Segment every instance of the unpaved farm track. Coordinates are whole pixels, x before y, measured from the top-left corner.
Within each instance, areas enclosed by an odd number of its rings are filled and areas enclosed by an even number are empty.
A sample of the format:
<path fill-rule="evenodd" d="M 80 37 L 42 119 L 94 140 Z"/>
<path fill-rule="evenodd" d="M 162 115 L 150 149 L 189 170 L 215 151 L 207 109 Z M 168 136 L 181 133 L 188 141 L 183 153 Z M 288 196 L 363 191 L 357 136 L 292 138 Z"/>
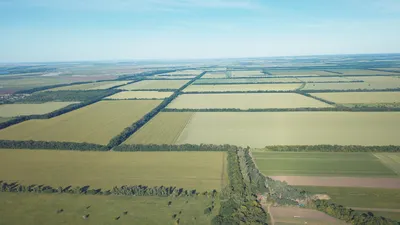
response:
<path fill-rule="evenodd" d="M 308 186 L 318 186 L 341 187 L 360 187 L 381 188 L 387 188 L 400 189 L 400 178 L 372 178 L 350 177 L 330 177 L 308 176 L 269 176 L 273 179 L 281 181 L 286 181 L 289 185 Z"/>

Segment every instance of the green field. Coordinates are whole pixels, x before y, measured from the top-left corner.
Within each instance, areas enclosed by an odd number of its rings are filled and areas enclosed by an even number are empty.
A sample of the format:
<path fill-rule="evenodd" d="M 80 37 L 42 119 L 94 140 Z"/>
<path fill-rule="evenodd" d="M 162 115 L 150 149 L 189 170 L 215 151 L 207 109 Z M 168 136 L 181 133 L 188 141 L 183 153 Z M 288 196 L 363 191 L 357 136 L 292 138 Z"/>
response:
<path fill-rule="evenodd" d="M 214 189 L 220 190 L 223 185 L 227 182 L 227 178 L 224 166 L 225 152 L 85 152 L 42 150 L 0 150 L 0 176 L 2 181 L 17 181 L 23 184 L 44 184 L 56 187 L 61 186 L 80 186 L 89 185 L 95 188 L 103 188 L 110 189 L 114 186 L 128 185 L 167 186 L 174 186 L 182 188 L 195 189 L 199 191 L 206 191 Z"/>
<path fill-rule="evenodd" d="M 31 115 L 40 115 L 52 112 L 53 111 L 60 109 L 72 104 L 78 103 L 80 102 L 45 102 L 47 103 L 33 104 L 6 104 L 0 105 L 0 117 L 13 117 Z"/>
<path fill-rule="evenodd" d="M 38 120 L 29 120 L 9 127 L 5 129 L 0 130 L 0 140 L 27 140 L 50 141 L 85 142 L 105 145 L 115 136 L 119 134 L 122 130 L 141 118 L 147 113 L 160 104 L 161 100 L 117 100 L 113 101 L 101 101 L 96 103 L 50 119 Z"/>
<path fill-rule="evenodd" d="M 0 193 L 0 225 L 8 225 L 12 224 L 19 225 L 27 224 L 34 225 L 41 225 L 70 224 L 79 225 L 83 224 L 102 225 L 117 224 L 126 225 L 130 224 L 151 225 L 156 224 L 175 225 L 177 220 L 180 219 L 180 224 L 199 224 L 203 225 L 210 224 L 212 218 L 216 215 L 219 210 L 219 203 L 218 198 L 215 202 L 215 207 L 212 215 L 205 215 L 203 210 L 211 205 L 211 198 L 201 196 L 194 198 L 189 198 L 181 197 L 177 198 L 161 197 L 145 197 L 137 196 L 133 197 L 119 196 L 74 195 L 68 194 L 38 194 L 16 193 Z M 89 214 L 88 219 L 83 219 L 83 216 Z M 59 209 L 63 209 L 63 213 L 57 213 Z M 177 214 L 176 219 L 172 219 L 174 214 Z M 171 206 L 167 206 L 169 201 L 172 202 Z M 123 212 L 127 212 L 126 216 Z"/>
<path fill-rule="evenodd" d="M 144 80 L 142 81 L 126 85 L 118 88 L 118 89 L 125 90 L 144 90 L 163 89 L 178 89 L 190 81 L 188 80 Z"/>
<path fill-rule="evenodd" d="M 370 153 L 340 153 L 336 152 L 332 153 L 310 152 L 253 152 L 253 156 L 258 167 L 262 173 L 268 176 L 279 175 L 319 176 L 383 176 L 396 176 L 395 172 L 388 168 L 376 157 Z"/>
<path fill-rule="evenodd" d="M 151 120 L 143 127 L 137 132 L 136 132 L 125 141 L 124 144 L 175 144 L 179 137 L 181 133 L 191 118 L 194 113 L 192 112 L 160 112 L 156 117 Z"/>

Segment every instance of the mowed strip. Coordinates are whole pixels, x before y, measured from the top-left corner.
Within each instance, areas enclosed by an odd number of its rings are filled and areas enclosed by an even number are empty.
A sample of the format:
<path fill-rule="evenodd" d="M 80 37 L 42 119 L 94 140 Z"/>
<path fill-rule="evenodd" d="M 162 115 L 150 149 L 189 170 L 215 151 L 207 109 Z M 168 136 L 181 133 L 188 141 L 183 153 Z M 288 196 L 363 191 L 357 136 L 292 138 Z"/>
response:
<path fill-rule="evenodd" d="M 106 99 L 162 99 L 170 97 L 173 93 L 174 92 L 167 92 L 149 91 L 124 91 L 115 94 L 111 96 L 106 97 Z"/>
<path fill-rule="evenodd" d="M 69 186 L 67 185 L 80 186 L 89 185 L 95 188 L 111 188 L 115 186 L 125 185 L 172 186 L 195 189 L 201 191 L 216 189 L 220 191 L 222 183 L 226 183 L 227 176 L 221 176 L 226 173 L 224 168 L 226 157 L 224 152 L 86 152 L 64 151 L 38 150 L 0 150 L 0 176 L 3 181 L 17 181 L 24 184 L 45 184 L 53 186 Z"/>
<path fill-rule="evenodd" d="M 337 92 L 333 93 L 312 93 L 311 95 L 330 101 L 341 104 L 364 103 L 399 103 L 400 101 L 400 92 L 345 92 L 339 93 L 341 92 Z"/>
<path fill-rule="evenodd" d="M 194 112 L 162 112 L 145 124 L 140 130 L 136 132 L 125 141 L 124 144 L 175 144 L 181 133 L 190 120 Z"/>
<path fill-rule="evenodd" d="M 167 108 L 186 109 L 222 109 L 227 108 L 250 109 L 277 108 L 309 108 L 332 107 L 332 106 L 320 101 L 297 94 L 291 93 L 236 93 L 234 94 L 186 94 L 178 96 Z"/>
<path fill-rule="evenodd" d="M 228 144 L 261 148 L 274 145 L 320 145 L 324 144 L 341 145 L 400 145 L 400 139 L 397 137 L 400 132 L 400 113 L 396 112 L 196 112 L 189 123 L 185 128 L 177 142 L 180 144 L 186 143 L 195 144 L 207 143 L 205 144 Z"/>
<path fill-rule="evenodd" d="M 342 176 L 365 177 L 384 177 L 391 176 L 396 178 L 397 174 L 380 162 L 380 160 L 370 153 L 345 153 L 335 152 L 331 153 L 311 152 L 253 152 L 252 154 L 258 167 L 262 173 L 268 176 L 323 176 L 321 179 L 324 180 L 327 178 L 326 182 L 330 182 L 329 178 L 325 176 L 334 176 L 338 177 Z"/>
<path fill-rule="evenodd" d="M 0 130 L 0 140 L 25 140 L 48 141 L 83 142 L 106 145 L 113 137 L 119 134 L 122 130 L 141 118 L 147 113 L 161 103 L 161 100 L 118 100 L 114 101 L 102 101 L 59 116 L 50 119 L 40 120 L 29 120 L 9 127 L 5 129 Z"/>
<path fill-rule="evenodd" d="M 217 92 L 238 91 L 284 91 L 295 90 L 300 87 L 300 84 L 230 84 L 224 85 L 226 84 L 221 84 L 219 85 L 191 85 L 184 89 L 183 92 Z M 228 81 L 225 82 L 229 82 L 229 79 Z"/>
<path fill-rule="evenodd" d="M 53 111 L 63 108 L 71 104 L 80 103 L 78 102 L 45 102 L 47 103 L 29 104 L 6 104 L 0 105 L 0 117 L 12 117 L 30 115 L 40 115 L 52 112 Z"/>
<path fill-rule="evenodd" d="M 144 80 L 142 81 L 141 81 L 126 85 L 118 88 L 118 89 L 125 90 L 140 90 L 165 89 L 178 89 L 191 80 Z"/>

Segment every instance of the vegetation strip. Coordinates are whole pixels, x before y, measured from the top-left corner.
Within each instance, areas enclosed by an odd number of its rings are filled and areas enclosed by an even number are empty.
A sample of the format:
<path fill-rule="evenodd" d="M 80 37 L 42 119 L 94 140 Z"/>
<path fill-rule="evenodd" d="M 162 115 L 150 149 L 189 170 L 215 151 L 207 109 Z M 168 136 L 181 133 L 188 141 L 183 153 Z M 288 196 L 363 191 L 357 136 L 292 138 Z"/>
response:
<path fill-rule="evenodd" d="M 268 151 L 289 152 L 400 152 L 400 146 L 391 145 L 385 146 L 372 146 L 350 145 L 285 145 L 279 145 L 275 146 L 268 146 L 264 149 Z"/>
<path fill-rule="evenodd" d="M 68 150 L 91 151 L 106 151 L 108 150 L 107 146 L 89 143 L 66 142 L 46 141 L 34 141 L 32 140 L 26 141 L 4 140 L 0 140 L 0 149 L 4 149 L 8 148 L 15 149 L 38 149 L 61 150 Z"/>
<path fill-rule="evenodd" d="M 316 112 L 320 111 L 322 112 L 326 111 L 327 112 L 337 111 L 346 112 L 381 112 L 392 111 L 396 112 L 400 111 L 400 108 L 380 107 L 348 107 L 336 106 L 338 107 L 316 108 L 264 108 L 250 109 L 228 108 L 219 108 L 201 109 L 183 108 L 185 109 L 171 108 L 166 108 L 161 111 L 166 112 L 300 112 L 309 111 Z"/>

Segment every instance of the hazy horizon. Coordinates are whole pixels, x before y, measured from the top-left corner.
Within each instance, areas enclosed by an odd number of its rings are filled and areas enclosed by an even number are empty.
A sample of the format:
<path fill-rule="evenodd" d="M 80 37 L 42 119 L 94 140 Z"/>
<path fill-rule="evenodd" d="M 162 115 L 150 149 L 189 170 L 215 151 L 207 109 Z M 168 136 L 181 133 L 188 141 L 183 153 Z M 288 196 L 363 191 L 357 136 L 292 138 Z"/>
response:
<path fill-rule="evenodd" d="M 0 63 L 29 62 L 63 62 L 86 61 L 143 60 L 182 60 L 267 57 L 362 54 L 385 54 L 400 53 L 400 30 L 396 29 L 400 24 L 400 1 L 392 0 L 352 0 L 322 1 L 315 0 L 295 1 L 285 0 L 281 1 L 241 0 L 163 0 L 133 1 L 89 0 L 84 2 L 76 0 L 67 1 L 55 0 L 22 0 L 4 1 L 0 2 L 0 30 L 3 35 L 0 42 Z"/>

